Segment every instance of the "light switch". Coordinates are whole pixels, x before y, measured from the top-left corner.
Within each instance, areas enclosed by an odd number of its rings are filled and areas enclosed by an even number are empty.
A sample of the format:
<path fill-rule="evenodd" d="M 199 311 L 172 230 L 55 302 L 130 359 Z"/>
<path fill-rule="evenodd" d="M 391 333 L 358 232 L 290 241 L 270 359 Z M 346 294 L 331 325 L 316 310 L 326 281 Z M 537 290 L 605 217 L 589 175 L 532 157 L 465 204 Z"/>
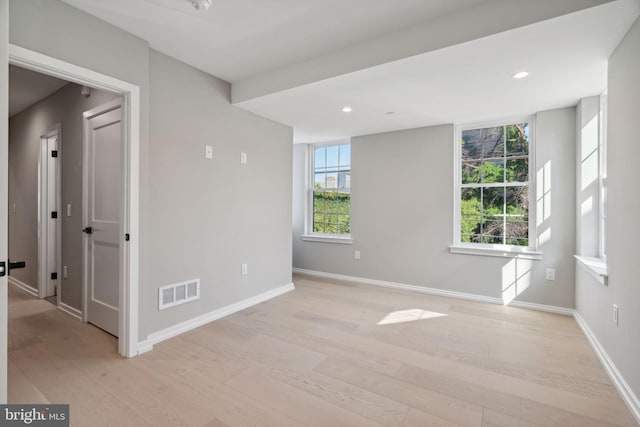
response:
<path fill-rule="evenodd" d="M 72 213 L 72 206 L 71 204 L 67 204 L 67 217 L 71 217 Z"/>
<path fill-rule="evenodd" d="M 241 164 L 246 164 L 247 162 L 247 153 L 243 152 L 241 152 Z"/>
<path fill-rule="evenodd" d="M 213 150 L 212 146 L 208 145 L 206 145 L 205 148 L 205 158 L 208 159 L 212 159 L 213 157 Z"/>

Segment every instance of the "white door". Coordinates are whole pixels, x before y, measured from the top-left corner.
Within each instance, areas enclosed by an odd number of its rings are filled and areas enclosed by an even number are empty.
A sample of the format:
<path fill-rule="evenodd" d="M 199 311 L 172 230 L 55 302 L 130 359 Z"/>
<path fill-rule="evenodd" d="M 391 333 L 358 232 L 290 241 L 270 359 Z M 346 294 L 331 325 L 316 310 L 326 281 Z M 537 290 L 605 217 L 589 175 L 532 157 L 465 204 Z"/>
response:
<path fill-rule="evenodd" d="M 40 241 L 39 272 L 40 276 L 39 297 L 43 298 L 56 295 L 61 273 L 60 268 L 60 241 L 62 214 L 60 210 L 59 166 L 60 162 L 59 148 L 60 136 L 60 127 L 56 126 L 41 137 L 40 178 Z"/>
<path fill-rule="evenodd" d="M 5 262 L 5 267 L 0 267 L 0 399 L 0 405 L 7 402 L 7 326 L 8 318 L 7 295 L 7 285 L 6 270 L 6 263 L 8 256 L 8 174 L 8 56 L 8 48 L 9 38 L 8 34 L 9 18 L 9 8 L 8 0 L 0 0 L 0 262 Z"/>
<path fill-rule="evenodd" d="M 120 277 L 120 254 L 122 170 L 122 110 L 120 100 L 110 103 L 88 112 L 84 112 L 85 138 L 85 183 L 85 276 L 85 320 L 118 337 Z"/>

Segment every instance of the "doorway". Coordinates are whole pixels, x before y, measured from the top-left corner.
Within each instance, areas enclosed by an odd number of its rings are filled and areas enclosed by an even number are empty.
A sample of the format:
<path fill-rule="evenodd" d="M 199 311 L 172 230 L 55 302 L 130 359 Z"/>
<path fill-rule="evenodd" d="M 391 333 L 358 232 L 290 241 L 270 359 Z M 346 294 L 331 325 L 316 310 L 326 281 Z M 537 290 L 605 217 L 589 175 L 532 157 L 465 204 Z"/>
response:
<path fill-rule="evenodd" d="M 117 318 L 118 352 L 125 357 L 132 357 L 138 354 L 138 253 L 139 249 L 138 228 L 138 194 L 140 98 L 139 87 L 123 81 L 16 46 L 9 44 L 9 63 L 27 69 L 49 75 L 75 83 L 118 93 L 122 96 L 122 130 L 123 137 L 122 164 L 123 168 L 120 186 L 120 198 L 118 208 L 121 220 L 117 233 L 118 246 L 117 257 L 119 264 L 117 268 L 118 284 L 118 308 Z M 0 378 L 0 386 L 4 387 L 7 378 Z M 7 175 L 0 177 L 0 181 L 5 182 Z"/>
<path fill-rule="evenodd" d="M 60 265 L 62 249 L 62 225 L 60 209 L 61 203 L 61 152 L 60 148 L 61 140 L 61 127 L 59 123 L 54 125 L 44 134 L 40 138 L 40 154 L 38 164 L 38 220 L 39 227 L 38 240 L 38 297 L 46 299 L 55 305 L 59 306 L 59 283 L 61 270 Z"/>

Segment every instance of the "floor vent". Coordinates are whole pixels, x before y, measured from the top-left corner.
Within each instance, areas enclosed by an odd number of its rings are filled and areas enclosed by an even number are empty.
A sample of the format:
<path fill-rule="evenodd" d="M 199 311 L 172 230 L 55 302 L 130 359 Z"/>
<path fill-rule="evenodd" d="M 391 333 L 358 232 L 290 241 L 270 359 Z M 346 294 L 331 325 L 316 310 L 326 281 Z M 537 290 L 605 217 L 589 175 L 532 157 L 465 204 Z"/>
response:
<path fill-rule="evenodd" d="M 159 288 L 159 308 L 160 310 L 198 299 L 200 296 L 200 278 L 191 280 L 175 284 L 169 285 Z"/>

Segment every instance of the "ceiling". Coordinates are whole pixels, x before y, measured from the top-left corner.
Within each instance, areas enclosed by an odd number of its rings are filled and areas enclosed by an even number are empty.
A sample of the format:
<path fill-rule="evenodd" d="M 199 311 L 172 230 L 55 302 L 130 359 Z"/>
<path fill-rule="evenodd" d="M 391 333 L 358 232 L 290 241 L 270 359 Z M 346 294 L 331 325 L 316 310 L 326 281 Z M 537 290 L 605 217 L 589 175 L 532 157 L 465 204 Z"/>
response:
<path fill-rule="evenodd" d="M 35 103 L 57 91 L 69 82 L 63 80 L 11 65 L 9 67 L 9 118 L 27 108 Z"/>
<path fill-rule="evenodd" d="M 63 0 L 68 3 L 148 41 L 150 47 L 232 83 L 233 102 L 240 107 L 293 127 L 295 142 L 314 142 L 443 123 L 467 123 L 534 113 L 543 110 L 575 105 L 581 97 L 599 94 L 606 86 L 607 59 L 640 12 L 640 0 L 519 0 L 347 0 L 214 0 L 209 12 L 196 12 L 187 0 Z M 513 80 L 510 75 L 523 69 L 531 73 L 526 79 Z M 349 115 L 339 111 L 347 104 L 354 109 Z"/>

